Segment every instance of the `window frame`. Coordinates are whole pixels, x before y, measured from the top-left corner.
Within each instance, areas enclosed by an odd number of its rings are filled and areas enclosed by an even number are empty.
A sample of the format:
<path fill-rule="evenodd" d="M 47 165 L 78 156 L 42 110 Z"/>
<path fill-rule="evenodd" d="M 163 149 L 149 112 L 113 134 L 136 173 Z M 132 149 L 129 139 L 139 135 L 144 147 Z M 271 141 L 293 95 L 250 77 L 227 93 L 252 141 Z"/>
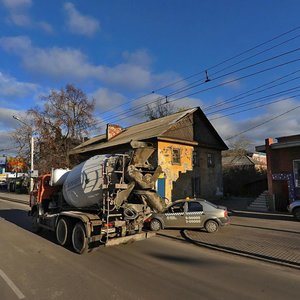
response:
<path fill-rule="evenodd" d="M 175 165 L 181 165 L 181 149 L 179 148 L 172 148 L 172 164 Z M 174 152 L 177 151 L 178 151 L 178 155 L 177 153 L 176 157 L 179 161 L 179 162 L 174 160 Z"/>
<path fill-rule="evenodd" d="M 215 154 L 211 152 L 208 152 L 207 155 L 207 167 L 210 168 L 214 168 L 215 166 Z"/>

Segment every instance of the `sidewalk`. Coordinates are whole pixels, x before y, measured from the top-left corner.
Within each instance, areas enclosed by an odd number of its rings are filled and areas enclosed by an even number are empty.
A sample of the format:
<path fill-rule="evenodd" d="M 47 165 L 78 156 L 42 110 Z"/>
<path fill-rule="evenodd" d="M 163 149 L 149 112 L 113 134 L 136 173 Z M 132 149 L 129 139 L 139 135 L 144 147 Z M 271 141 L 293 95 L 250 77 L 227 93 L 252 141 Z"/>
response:
<path fill-rule="evenodd" d="M 298 223 L 292 217 L 280 218 L 282 216 L 274 216 L 277 217 L 271 220 L 267 214 L 259 218 L 244 216 L 232 216 L 230 225 L 220 229 L 216 234 L 209 234 L 201 230 L 185 230 L 184 233 L 186 238 L 195 244 L 220 251 L 227 252 L 240 255 L 271 262 L 291 266 L 300 269 L 300 228 Z"/>
<path fill-rule="evenodd" d="M 254 200 L 253 198 L 232 197 L 231 198 L 225 199 L 219 199 L 211 201 L 212 202 L 217 205 L 221 205 L 227 207 L 228 210 L 232 211 L 236 210 L 241 211 L 247 211 L 247 208 L 250 202 Z"/>
<path fill-rule="evenodd" d="M 19 203 L 28 204 L 29 204 L 29 195 L 27 194 L 19 194 L 11 192 L 8 192 L 0 191 L 0 199 L 7 200 Z"/>

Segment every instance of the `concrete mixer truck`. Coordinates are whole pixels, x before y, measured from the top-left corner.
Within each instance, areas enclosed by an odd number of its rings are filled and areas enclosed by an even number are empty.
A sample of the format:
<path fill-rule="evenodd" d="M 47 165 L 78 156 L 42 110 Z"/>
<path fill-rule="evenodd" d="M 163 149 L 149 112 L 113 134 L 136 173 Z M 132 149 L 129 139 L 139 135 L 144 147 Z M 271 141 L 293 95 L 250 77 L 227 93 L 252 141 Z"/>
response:
<path fill-rule="evenodd" d="M 78 165 L 71 170 L 55 169 L 49 174 L 42 175 L 36 181 L 30 197 L 30 209 L 29 214 L 32 219 L 32 229 L 36 232 L 43 228 L 54 231 L 59 245 L 64 246 L 71 246 L 75 252 L 81 254 L 103 245 L 111 245 L 128 242 L 130 240 L 139 240 L 149 237 L 152 233 L 143 230 L 144 222 L 151 216 L 152 212 L 161 212 L 165 207 L 164 202 L 154 189 L 156 180 L 161 172 L 161 167 L 155 168 L 147 161 L 155 150 L 150 143 L 131 141 L 132 151 L 127 154 L 117 154 L 97 155 Z"/>

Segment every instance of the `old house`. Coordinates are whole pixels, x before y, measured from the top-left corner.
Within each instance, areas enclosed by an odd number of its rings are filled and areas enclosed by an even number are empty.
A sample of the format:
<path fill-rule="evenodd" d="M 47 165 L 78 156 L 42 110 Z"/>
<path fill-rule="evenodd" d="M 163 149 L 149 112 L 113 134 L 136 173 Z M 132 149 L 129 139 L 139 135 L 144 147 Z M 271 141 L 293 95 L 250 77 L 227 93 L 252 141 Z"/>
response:
<path fill-rule="evenodd" d="M 161 165 L 163 172 L 157 182 L 157 189 L 161 196 L 173 201 L 180 198 L 199 196 L 209 198 L 222 194 L 222 174 L 221 151 L 228 149 L 225 144 L 199 107 L 172 114 L 165 117 L 123 128 L 118 125 L 114 125 L 108 124 L 106 133 L 92 138 L 73 149 L 70 154 L 80 155 L 81 159 L 83 160 L 97 154 L 112 153 L 124 153 L 130 150 L 130 141 L 137 140 L 151 142 L 157 150 L 154 154 L 154 164 Z"/>
<path fill-rule="evenodd" d="M 256 147 L 256 150 L 262 152 L 266 153 L 267 159 L 267 167 L 268 189 L 269 193 L 274 197 L 276 210 L 286 210 L 287 205 L 296 199 L 300 199 L 300 135 L 279 137 L 275 139 L 271 138 L 267 138 L 264 145 Z"/>

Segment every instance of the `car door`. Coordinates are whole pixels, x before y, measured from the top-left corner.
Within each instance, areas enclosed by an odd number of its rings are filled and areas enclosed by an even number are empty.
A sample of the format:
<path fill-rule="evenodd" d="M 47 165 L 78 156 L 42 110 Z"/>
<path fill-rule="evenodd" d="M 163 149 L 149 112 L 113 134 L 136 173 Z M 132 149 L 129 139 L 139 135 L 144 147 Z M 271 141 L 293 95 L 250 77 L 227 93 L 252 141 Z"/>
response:
<path fill-rule="evenodd" d="M 167 211 L 164 215 L 164 219 L 165 227 L 168 228 L 184 228 L 185 226 L 185 215 L 184 208 L 185 202 L 178 202 L 180 203 L 175 203 L 169 207 Z"/>
<path fill-rule="evenodd" d="M 203 207 L 200 202 L 196 201 L 188 201 L 187 204 L 187 209 L 185 215 L 186 227 L 189 228 L 198 228 L 203 227 L 203 222 L 204 216 L 203 211 Z"/>

